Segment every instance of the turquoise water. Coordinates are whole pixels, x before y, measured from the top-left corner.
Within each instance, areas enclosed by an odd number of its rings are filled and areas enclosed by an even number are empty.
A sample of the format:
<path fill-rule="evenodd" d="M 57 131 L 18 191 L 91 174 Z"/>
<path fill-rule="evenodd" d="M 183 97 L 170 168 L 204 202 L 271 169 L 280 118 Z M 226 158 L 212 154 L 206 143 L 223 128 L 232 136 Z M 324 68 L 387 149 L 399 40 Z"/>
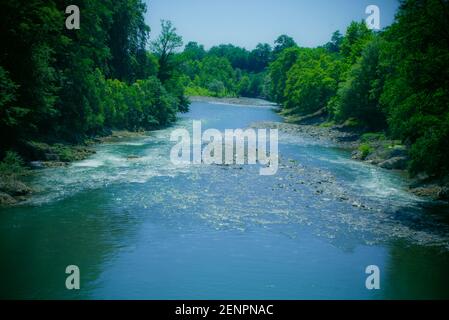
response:
<path fill-rule="evenodd" d="M 257 166 L 213 166 L 204 165 L 177 167 L 170 163 L 169 154 L 173 143 L 169 141 L 170 132 L 176 128 L 190 128 L 192 119 L 202 120 L 203 128 L 231 129 L 244 128 L 257 121 L 281 121 L 270 108 L 193 103 L 189 112 L 173 127 L 151 133 L 147 136 L 97 146 L 97 153 L 90 158 L 64 168 L 46 169 L 36 173 L 32 184 L 40 190 L 30 201 L 17 207 L 0 209 L 0 298 L 46 299 L 50 298 L 79 299 L 358 299 L 449 298 L 449 223 L 447 206 L 426 202 L 407 193 L 405 180 L 398 174 L 351 160 L 346 151 L 297 136 L 280 134 L 280 167 L 276 176 L 260 176 Z M 71 292 L 65 288 L 65 267 L 72 264 L 79 266 L 81 273 L 81 290 Z M 381 269 L 381 289 L 370 291 L 365 288 L 365 267 L 376 264 Z M 128 155 L 137 155 L 137 159 L 128 159 Z"/>

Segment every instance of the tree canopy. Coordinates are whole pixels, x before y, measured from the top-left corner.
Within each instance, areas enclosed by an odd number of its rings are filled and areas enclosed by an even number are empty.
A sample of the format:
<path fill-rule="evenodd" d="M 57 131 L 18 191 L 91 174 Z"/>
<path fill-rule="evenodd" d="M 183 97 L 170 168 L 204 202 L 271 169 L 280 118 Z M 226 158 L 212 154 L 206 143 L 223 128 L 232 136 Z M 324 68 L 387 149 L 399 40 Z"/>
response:
<path fill-rule="evenodd" d="M 167 58 L 171 57 L 172 51 L 182 43 L 169 22 L 163 23 L 163 31 L 158 39 L 167 40 L 152 52 L 147 49 L 150 29 L 143 20 L 147 5 L 141 0 L 96 1 L 84 0 L 76 2 L 82 12 L 81 29 L 68 30 L 65 26 L 65 8 L 70 5 L 70 1 L 40 0 L 20 1 L 4 0 L 0 13 L 1 32 L 0 65 L 0 149 L 2 154 L 9 149 L 23 150 L 27 140 L 81 142 L 87 137 L 103 133 L 115 128 L 132 130 L 149 129 L 165 125 L 175 120 L 177 111 L 186 111 L 187 102 L 182 86 L 171 83 L 171 74 L 167 73 Z"/>

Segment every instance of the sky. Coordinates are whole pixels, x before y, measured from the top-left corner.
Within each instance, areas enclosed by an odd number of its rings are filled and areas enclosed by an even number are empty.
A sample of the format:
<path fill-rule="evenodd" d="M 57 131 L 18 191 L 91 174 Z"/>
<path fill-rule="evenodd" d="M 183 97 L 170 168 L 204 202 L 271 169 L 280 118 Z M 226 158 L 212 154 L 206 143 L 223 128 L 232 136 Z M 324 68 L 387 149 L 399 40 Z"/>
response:
<path fill-rule="evenodd" d="M 366 18 L 365 10 L 368 5 L 376 5 L 380 8 L 381 28 L 390 25 L 393 21 L 396 10 L 399 5 L 398 0 L 145 0 L 147 7 L 146 22 L 151 28 L 151 40 L 155 39 L 160 31 L 160 19 L 171 20 L 186 44 L 190 41 L 195 41 L 203 45 L 208 49 L 214 45 L 231 43 L 251 50 L 259 43 L 267 43 L 272 44 L 277 37 L 282 34 L 291 35 L 300 46 L 313 47 L 321 45 L 329 41 L 333 32 L 339 30 L 343 33 L 352 20 L 360 21 Z"/>

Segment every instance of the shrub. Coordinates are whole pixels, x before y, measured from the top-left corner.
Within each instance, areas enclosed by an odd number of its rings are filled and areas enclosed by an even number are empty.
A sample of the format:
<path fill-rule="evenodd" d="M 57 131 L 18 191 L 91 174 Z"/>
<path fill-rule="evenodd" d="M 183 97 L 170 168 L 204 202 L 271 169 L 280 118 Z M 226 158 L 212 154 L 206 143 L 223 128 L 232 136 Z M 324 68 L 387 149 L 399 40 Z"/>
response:
<path fill-rule="evenodd" d="M 371 132 L 370 132 L 363 134 L 361 137 L 361 141 L 365 143 L 369 142 L 380 141 L 385 141 L 386 139 L 385 133 L 381 132 L 377 132 L 373 133 Z"/>
<path fill-rule="evenodd" d="M 0 175 L 3 176 L 13 176 L 22 175 L 26 173 L 27 171 L 26 167 L 25 167 L 23 159 L 15 152 L 13 151 L 7 151 L 4 158 L 3 159 L 0 163 Z"/>
<path fill-rule="evenodd" d="M 359 151 L 361 154 L 361 156 L 362 160 L 366 159 L 366 158 L 372 151 L 372 149 L 370 145 L 366 143 L 364 143 L 359 146 Z"/>

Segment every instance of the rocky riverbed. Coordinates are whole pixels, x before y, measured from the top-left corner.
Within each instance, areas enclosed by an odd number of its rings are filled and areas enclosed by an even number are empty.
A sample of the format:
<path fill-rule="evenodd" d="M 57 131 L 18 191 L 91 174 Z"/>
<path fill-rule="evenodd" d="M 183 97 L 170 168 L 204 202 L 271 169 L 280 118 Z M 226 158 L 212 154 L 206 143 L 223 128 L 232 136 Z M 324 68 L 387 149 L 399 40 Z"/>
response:
<path fill-rule="evenodd" d="M 406 172 L 409 159 L 407 147 L 394 140 L 380 139 L 374 136 L 364 135 L 359 131 L 343 126 L 306 125 L 276 122 L 258 122 L 252 124 L 252 128 L 266 128 L 277 129 L 283 133 L 299 136 L 326 144 L 333 144 L 340 148 L 351 150 L 353 159 L 375 165 L 387 170 L 397 170 Z M 420 174 L 415 177 L 409 179 L 409 191 L 415 195 L 432 199 L 437 200 L 449 201 L 449 181 L 442 179 L 437 180 L 424 174 Z"/>

